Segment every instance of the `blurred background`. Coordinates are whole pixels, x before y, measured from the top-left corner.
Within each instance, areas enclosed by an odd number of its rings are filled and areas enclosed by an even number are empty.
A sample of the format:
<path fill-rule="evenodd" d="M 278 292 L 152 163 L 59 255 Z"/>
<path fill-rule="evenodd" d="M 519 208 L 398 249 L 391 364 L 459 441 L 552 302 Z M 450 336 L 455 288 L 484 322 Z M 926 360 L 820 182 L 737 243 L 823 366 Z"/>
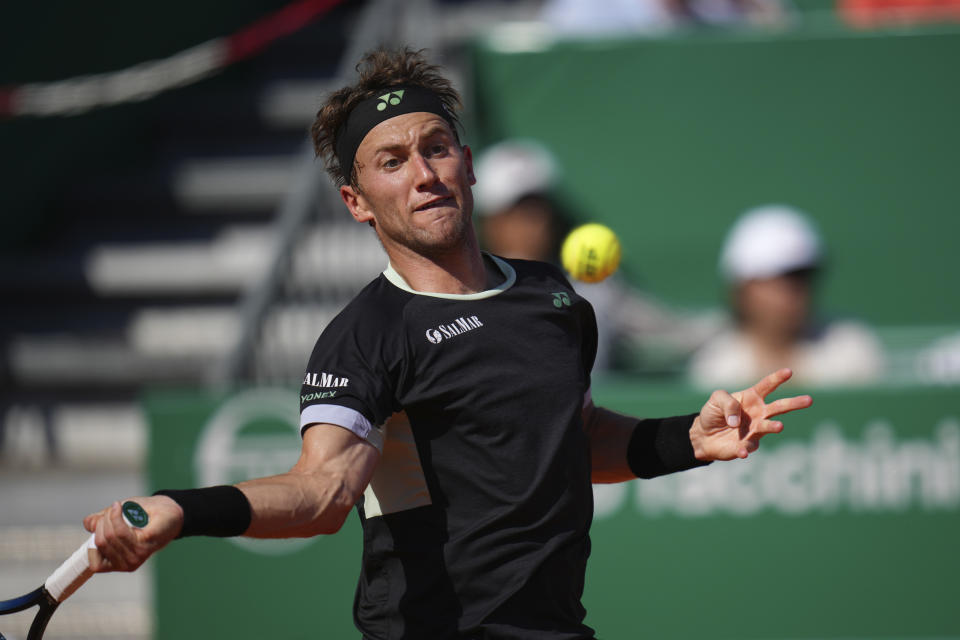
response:
<path fill-rule="evenodd" d="M 646 416 L 695 411 L 711 388 L 734 386 L 785 363 L 798 373 L 785 392 L 814 394 L 817 404 L 755 458 L 647 482 L 597 487 L 593 553 L 585 598 L 589 621 L 603 638 L 960 638 L 960 554 L 960 304 L 954 247 L 960 234 L 960 3 L 955 0 L 236 0 L 228 4 L 172 0 L 159 7 L 105 0 L 94 6 L 61 1 L 4 3 L 0 16 L 0 598 L 31 590 L 85 538 L 80 519 L 114 500 L 155 490 L 227 482 L 287 469 L 297 455 L 297 390 L 313 342 L 332 317 L 387 261 L 371 231 L 348 217 L 305 134 L 326 92 L 349 79 L 362 52 L 379 45 L 426 47 L 465 96 L 465 138 L 477 158 L 477 221 L 485 247 L 499 254 L 557 261 L 559 241 L 577 223 L 599 220 L 617 231 L 625 251 L 620 273 L 602 284 L 577 286 L 595 304 L 602 333 L 593 397 L 613 408 Z M 353 518 L 339 535 L 319 540 L 262 544 L 233 540 L 181 540 L 133 575 L 97 576 L 54 616 L 47 638 L 353 637 L 350 609 L 359 562 L 360 530 Z M 24 638 L 28 617 L 0 621 L 7 639 Z"/>

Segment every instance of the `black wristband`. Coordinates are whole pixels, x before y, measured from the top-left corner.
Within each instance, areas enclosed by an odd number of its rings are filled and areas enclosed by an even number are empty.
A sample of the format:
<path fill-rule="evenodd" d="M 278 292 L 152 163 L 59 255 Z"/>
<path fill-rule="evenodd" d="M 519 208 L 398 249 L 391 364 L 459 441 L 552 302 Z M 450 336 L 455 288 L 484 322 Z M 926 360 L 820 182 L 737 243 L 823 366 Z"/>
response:
<path fill-rule="evenodd" d="M 627 450 L 627 461 L 632 473 L 641 478 L 650 478 L 709 464 L 696 458 L 690 440 L 689 431 L 698 414 L 683 416 L 640 420 L 630 439 Z"/>
<path fill-rule="evenodd" d="M 250 504 L 243 492 L 235 486 L 223 485 L 205 488 L 182 490 L 165 490 L 157 491 L 152 495 L 163 495 L 171 498 L 180 505 L 184 513 L 184 523 L 178 538 L 202 535 L 206 536 L 227 537 L 242 535 L 250 527 L 252 516 Z"/>

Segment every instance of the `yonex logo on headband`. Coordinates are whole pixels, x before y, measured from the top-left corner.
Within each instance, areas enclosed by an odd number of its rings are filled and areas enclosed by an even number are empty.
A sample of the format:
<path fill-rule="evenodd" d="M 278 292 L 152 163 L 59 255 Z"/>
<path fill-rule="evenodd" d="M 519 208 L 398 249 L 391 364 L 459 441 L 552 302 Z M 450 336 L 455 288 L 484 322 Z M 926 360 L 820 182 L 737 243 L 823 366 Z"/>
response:
<path fill-rule="evenodd" d="M 380 101 L 376 106 L 377 111 L 384 111 L 388 105 L 399 105 L 402 99 L 405 90 L 397 90 L 378 97 Z"/>

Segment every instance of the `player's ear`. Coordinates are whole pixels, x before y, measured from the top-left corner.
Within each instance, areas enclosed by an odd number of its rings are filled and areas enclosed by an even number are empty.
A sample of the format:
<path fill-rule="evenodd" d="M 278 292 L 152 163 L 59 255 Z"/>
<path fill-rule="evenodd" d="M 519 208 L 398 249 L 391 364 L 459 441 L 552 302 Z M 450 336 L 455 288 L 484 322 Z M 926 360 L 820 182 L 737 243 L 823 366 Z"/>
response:
<path fill-rule="evenodd" d="M 361 223 L 370 222 L 374 217 L 362 193 L 355 186 L 347 184 L 340 187 L 339 192 L 341 197 L 354 219 Z"/>
<path fill-rule="evenodd" d="M 472 151 L 468 145 L 462 145 L 462 152 L 464 156 L 464 161 L 466 165 L 468 181 L 471 186 L 476 184 L 476 179 L 473 167 Z"/>

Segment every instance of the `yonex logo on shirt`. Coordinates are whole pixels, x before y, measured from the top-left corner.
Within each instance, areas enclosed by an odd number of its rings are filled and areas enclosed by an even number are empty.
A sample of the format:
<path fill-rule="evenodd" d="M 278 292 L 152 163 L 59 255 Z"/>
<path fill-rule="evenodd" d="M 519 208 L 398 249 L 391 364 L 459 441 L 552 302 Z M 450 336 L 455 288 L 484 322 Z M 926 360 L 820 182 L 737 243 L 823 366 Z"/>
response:
<path fill-rule="evenodd" d="M 336 396 L 337 391 L 327 391 L 323 392 L 317 392 L 301 395 L 301 403 L 311 402 L 315 400 L 325 399 L 332 398 Z"/>
<path fill-rule="evenodd" d="M 461 317 L 448 324 L 442 324 L 435 328 L 428 329 L 425 333 L 426 339 L 433 344 L 438 344 L 445 339 L 449 339 L 484 326 L 476 315 L 465 318 Z"/>
<path fill-rule="evenodd" d="M 342 377 L 337 377 L 331 374 L 324 372 L 315 373 L 307 372 L 303 381 L 303 385 L 310 386 L 332 388 L 348 386 L 348 378 Z"/>

